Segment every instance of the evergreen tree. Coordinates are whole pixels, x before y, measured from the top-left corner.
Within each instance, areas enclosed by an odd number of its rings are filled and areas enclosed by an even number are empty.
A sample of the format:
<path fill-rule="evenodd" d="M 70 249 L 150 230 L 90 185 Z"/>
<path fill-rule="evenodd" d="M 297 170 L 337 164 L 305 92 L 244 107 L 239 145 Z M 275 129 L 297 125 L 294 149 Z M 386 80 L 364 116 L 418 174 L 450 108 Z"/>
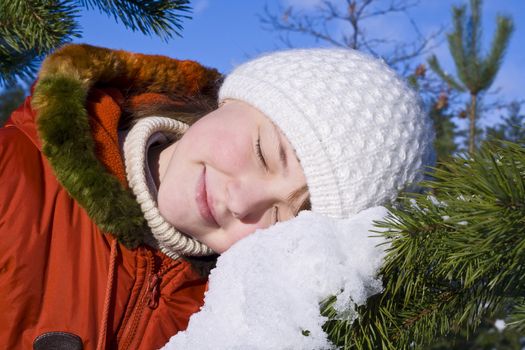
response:
<path fill-rule="evenodd" d="M 522 349 L 525 345 L 525 339 L 520 332 L 506 327 L 503 320 L 506 311 L 502 310 L 499 314 L 491 319 L 482 319 L 479 328 L 472 334 L 468 334 L 465 330 L 458 333 L 452 333 L 444 337 L 434 340 L 427 350 L 513 350 Z M 498 323 L 502 323 L 503 327 L 499 326 Z"/>
<path fill-rule="evenodd" d="M 182 28 L 181 19 L 190 18 L 186 13 L 190 12 L 189 0 L 162 0 L 144 1 L 122 0 L 3 0 L 0 3 L 0 86 L 12 84 L 18 79 L 31 80 L 44 56 L 61 45 L 81 35 L 76 19 L 80 8 L 96 9 L 111 16 L 129 29 L 149 35 L 155 34 L 166 40 L 174 35 L 179 35 Z"/>
<path fill-rule="evenodd" d="M 502 122 L 486 129 L 486 137 L 487 141 L 502 140 L 518 143 L 525 147 L 525 114 L 520 114 L 521 104 L 515 101 L 508 106 L 508 114 L 502 117 Z"/>
<path fill-rule="evenodd" d="M 454 29 L 452 33 L 448 34 L 448 46 L 455 63 L 457 74 L 457 79 L 444 72 L 435 54 L 429 58 L 429 64 L 433 71 L 437 74 L 453 88 L 470 94 L 470 101 L 468 105 L 469 115 L 469 128 L 468 149 L 470 153 L 474 152 L 476 141 L 476 124 L 478 112 L 477 101 L 480 93 L 489 89 L 493 82 L 500 67 L 513 30 L 513 22 L 510 17 L 498 16 L 496 33 L 493 39 L 490 51 L 486 56 L 481 54 L 481 0 L 470 0 L 471 13 L 467 20 L 466 11 L 466 6 L 453 7 L 453 17 Z"/>
<path fill-rule="evenodd" d="M 423 102 L 423 107 L 432 119 L 435 133 L 434 148 L 436 152 L 436 158 L 438 162 L 449 158 L 452 154 L 458 150 L 455 138 L 461 134 L 457 130 L 457 126 L 452 119 L 453 117 L 449 110 L 449 94 L 443 90 L 442 82 L 438 82 L 440 86 L 435 87 L 435 80 L 429 79 L 426 73 L 427 70 L 425 64 L 421 64 L 416 67 L 414 72 L 407 77 L 407 81 L 412 88 L 418 92 Z"/>
<path fill-rule="evenodd" d="M 502 142 L 482 146 L 481 150 L 472 154 L 453 157 L 433 172 L 433 180 L 424 183 L 429 192 L 409 195 L 391 209 L 391 216 L 377 225 L 387 230 L 384 234 L 391 242 L 381 273 L 384 279 L 385 291 L 369 299 L 366 307 L 359 307 L 360 318 L 354 323 L 339 319 L 332 308 L 333 298 L 322 305 L 322 313 L 331 319 L 324 326 L 331 340 L 346 349 L 428 349 L 441 336 L 454 336 L 459 333 L 468 338 L 486 321 L 502 316 L 507 325 L 504 332 L 511 332 L 515 335 L 525 334 L 525 177 L 525 148 L 515 143 Z M 514 342 L 506 347 L 510 348 L 520 341 L 518 337 L 509 336 L 505 341 Z"/>
<path fill-rule="evenodd" d="M 24 99 L 25 95 L 25 91 L 23 87 L 17 84 L 16 85 L 10 86 L 1 93 L 0 94 L 0 127 L 4 125 L 5 121 L 9 118 L 11 114 L 16 108 L 20 106 Z"/>
<path fill-rule="evenodd" d="M 434 147 L 436 154 L 436 159 L 438 163 L 448 159 L 457 151 L 457 145 L 455 141 L 456 137 L 459 136 L 456 125 L 452 119 L 452 115 L 448 111 L 448 104 L 446 94 L 441 94 L 438 98 L 431 101 L 429 114 L 433 122 L 435 133 Z"/>

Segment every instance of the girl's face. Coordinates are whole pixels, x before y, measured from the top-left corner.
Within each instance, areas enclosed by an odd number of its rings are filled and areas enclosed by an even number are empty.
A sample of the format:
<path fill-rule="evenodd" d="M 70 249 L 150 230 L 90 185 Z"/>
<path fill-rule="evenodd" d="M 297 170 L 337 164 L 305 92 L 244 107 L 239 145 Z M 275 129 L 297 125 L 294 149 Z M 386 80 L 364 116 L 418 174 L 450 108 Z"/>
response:
<path fill-rule="evenodd" d="M 306 186 L 306 180 L 301 166 L 291 145 L 282 132 L 266 117 L 258 110 L 246 103 L 235 100 L 228 100 L 221 107 L 197 121 L 172 147 L 172 153 L 166 169 L 161 175 L 158 198 L 158 204 L 161 215 L 179 230 L 197 239 L 218 253 L 222 253 L 238 240 L 252 233 L 258 228 L 266 228 L 279 221 L 283 221 L 295 216 L 300 205 L 309 196 L 306 191 L 301 192 Z"/>

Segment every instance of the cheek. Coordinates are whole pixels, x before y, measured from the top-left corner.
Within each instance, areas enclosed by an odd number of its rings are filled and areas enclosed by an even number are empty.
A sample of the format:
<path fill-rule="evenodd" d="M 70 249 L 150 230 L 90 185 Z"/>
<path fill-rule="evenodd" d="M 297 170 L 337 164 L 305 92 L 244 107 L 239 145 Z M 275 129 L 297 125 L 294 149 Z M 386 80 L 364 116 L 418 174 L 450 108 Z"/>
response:
<path fill-rule="evenodd" d="M 210 124 L 195 129 L 188 139 L 199 140 L 198 143 L 194 141 L 187 145 L 190 152 L 197 147 L 204 161 L 221 170 L 232 172 L 239 171 L 251 160 L 252 144 L 252 137 L 250 132 L 241 128 L 225 127 L 222 125 Z"/>
<path fill-rule="evenodd" d="M 193 208 L 193 202 L 195 185 L 197 180 L 198 172 L 196 171 L 190 174 L 177 172 L 181 167 L 174 168 L 170 168 L 166 174 L 158 189 L 157 204 L 160 213 L 167 221 L 173 225 L 180 223 L 182 218 L 191 217 Z M 181 183 L 185 183 L 187 186 L 181 186 Z"/>
<path fill-rule="evenodd" d="M 250 159 L 249 155 L 250 143 L 245 140 L 240 140 L 240 137 L 234 138 L 233 137 L 226 140 L 223 139 L 218 142 L 215 147 L 210 147 L 210 160 L 215 167 L 226 172 L 234 174 L 239 172 L 245 168 Z"/>
<path fill-rule="evenodd" d="M 230 236 L 233 237 L 234 243 L 241 239 L 250 235 L 254 233 L 256 230 L 261 229 L 267 228 L 269 225 L 268 225 L 263 222 L 265 220 L 261 220 L 261 221 L 255 224 L 251 224 L 237 223 L 237 224 L 233 229 L 232 227 L 232 232 L 230 232 Z"/>

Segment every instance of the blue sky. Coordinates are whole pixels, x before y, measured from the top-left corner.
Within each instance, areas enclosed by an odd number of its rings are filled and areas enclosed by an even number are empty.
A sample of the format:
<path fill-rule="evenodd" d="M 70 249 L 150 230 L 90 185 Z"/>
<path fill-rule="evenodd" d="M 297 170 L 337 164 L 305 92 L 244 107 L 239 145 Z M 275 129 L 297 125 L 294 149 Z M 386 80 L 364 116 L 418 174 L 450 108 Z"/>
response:
<path fill-rule="evenodd" d="M 276 33 L 264 30 L 257 16 L 263 13 L 265 4 L 274 9 L 291 6 L 301 11 L 314 11 L 320 0 L 192 0 L 193 19 L 184 21 L 183 38 L 175 37 L 166 43 L 156 37 L 149 37 L 139 33 L 133 33 L 104 14 L 100 14 L 97 10 L 83 11 L 79 20 L 83 33 L 83 38 L 74 41 L 113 48 L 124 49 L 136 52 L 168 55 L 172 57 L 196 60 L 208 66 L 216 67 L 222 72 L 227 73 L 237 65 L 258 54 L 283 47 Z M 516 28 L 502 68 L 491 90 L 496 91 L 506 100 L 515 99 L 525 99 L 525 93 L 522 87 L 525 80 L 525 70 L 521 67 L 525 61 L 525 21 L 521 14 L 525 14 L 525 0 L 485 0 L 483 10 L 483 32 L 487 48 L 495 26 L 497 12 L 513 15 Z M 430 33 L 443 24 L 450 29 L 451 15 L 451 5 L 465 4 L 466 0 L 422 0 L 421 4 L 410 12 L 423 33 Z M 392 15 L 364 23 L 365 28 L 370 35 L 389 35 L 393 38 L 410 38 L 413 32 L 404 15 Z M 444 40 L 441 41 L 435 52 L 447 71 L 454 72 L 452 61 Z M 296 38 L 297 46 L 318 46 L 322 45 L 307 38 Z M 391 0 L 379 0 L 389 4 Z M 345 27 L 339 29 L 344 31 Z"/>
<path fill-rule="evenodd" d="M 257 15 L 263 13 L 265 3 L 271 8 L 292 6 L 303 11 L 313 11 L 319 0 L 196 0 L 191 2 L 194 9 L 193 19 L 184 21 L 183 38 L 176 37 L 167 43 L 157 38 L 131 32 L 104 14 L 100 14 L 98 10 L 84 11 L 79 19 L 83 32 L 83 38 L 74 41 L 145 53 L 152 53 L 197 60 L 206 65 L 215 67 L 226 73 L 236 65 L 262 52 L 271 51 L 283 46 L 276 33 L 263 30 Z M 513 15 L 516 27 L 503 67 L 494 86 L 499 87 L 505 95 L 514 98 L 525 98 L 525 93 L 521 87 L 525 79 L 525 72 L 521 66 L 525 59 L 525 30 L 523 16 L 518 16 L 525 13 L 525 0 L 485 0 L 483 9 L 484 31 L 484 38 L 487 42 L 492 36 L 497 12 Z M 438 0 L 422 0 L 422 4 L 410 12 L 424 33 L 428 33 L 442 25 L 447 25 L 450 29 L 450 6 L 461 4 L 466 1 Z M 410 37 L 412 30 L 402 15 L 385 16 L 379 21 L 365 23 L 365 29 L 370 33 L 388 34 L 401 38 Z M 453 72 L 452 62 L 446 47 L 446 42 L 442 42 L 436 50 L 438 57 L 451 72 Z M 298 39 L 299 46 L 320 46 L 312 40 Z M 390 0 L 381 0 L 388 4 Z"/>

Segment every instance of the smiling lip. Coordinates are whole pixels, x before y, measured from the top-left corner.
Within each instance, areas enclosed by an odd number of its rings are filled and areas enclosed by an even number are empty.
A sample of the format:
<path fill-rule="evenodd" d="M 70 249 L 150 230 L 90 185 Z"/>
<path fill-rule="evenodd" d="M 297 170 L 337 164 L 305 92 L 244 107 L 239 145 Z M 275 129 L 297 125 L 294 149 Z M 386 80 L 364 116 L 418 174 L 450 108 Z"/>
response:
<path fill-rule="evenodd" d="M 210 198 L 211 196 L 207 193 L 206 184 L 206 167 L 204 167 L 201 175 L 197 183 L 196 192 L 196 201 L 199 212 L 201 216 L 205 221 L 211 225 L 215 226 L 219 226 L 213 215 L 212 210 L 212 206 L 209 204 L 214 202 Z"/>

